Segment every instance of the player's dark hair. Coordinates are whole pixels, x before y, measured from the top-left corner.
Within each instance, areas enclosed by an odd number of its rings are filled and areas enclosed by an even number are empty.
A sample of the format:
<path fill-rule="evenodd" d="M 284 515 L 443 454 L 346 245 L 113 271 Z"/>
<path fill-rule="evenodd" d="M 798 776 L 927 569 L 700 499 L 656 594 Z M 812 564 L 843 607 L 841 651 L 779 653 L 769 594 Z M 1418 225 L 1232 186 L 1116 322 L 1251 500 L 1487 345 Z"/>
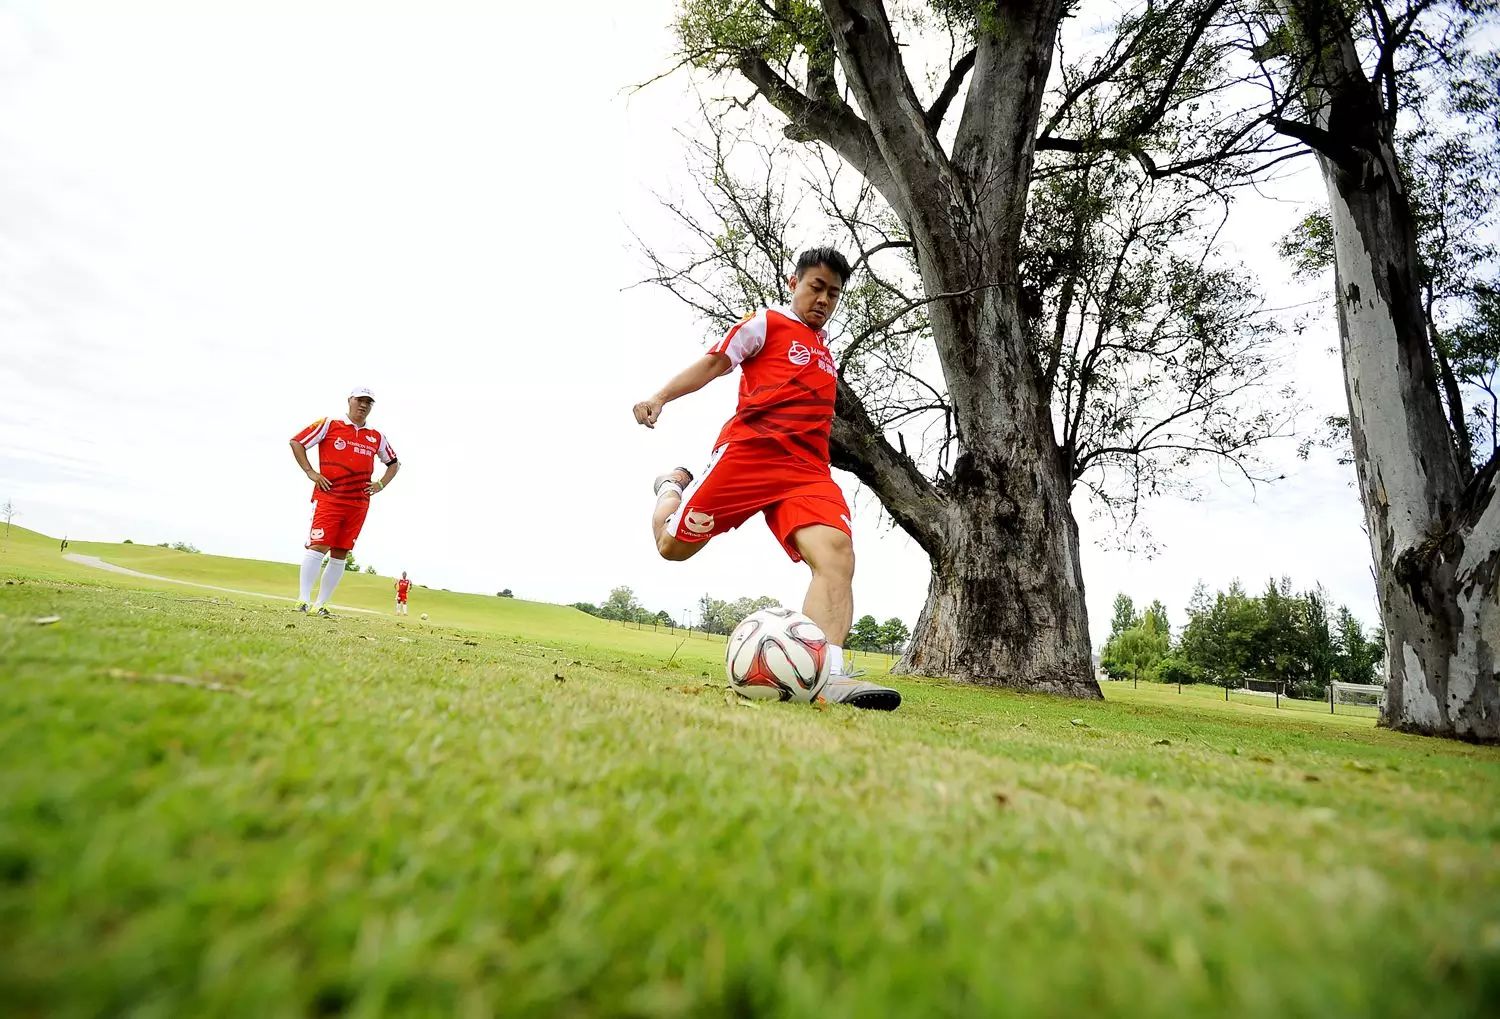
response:
<path fill-rule="evenodd" d="M 845 285 L 853 272 L 846 258 L 837 250 L 831 247 L 817 247 L 802 252 L 798 257 L 795 269 L 795 275 L 800 278 L 806 270 L 822 264 L 839 275 L 841 285 Z"/>

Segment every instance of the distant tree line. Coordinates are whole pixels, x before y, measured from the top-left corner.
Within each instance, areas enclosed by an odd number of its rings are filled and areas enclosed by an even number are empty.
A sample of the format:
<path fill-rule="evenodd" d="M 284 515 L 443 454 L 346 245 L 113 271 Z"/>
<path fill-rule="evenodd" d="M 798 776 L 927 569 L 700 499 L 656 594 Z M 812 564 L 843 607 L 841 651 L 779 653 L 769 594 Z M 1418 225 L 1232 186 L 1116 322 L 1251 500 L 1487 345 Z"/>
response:
<path fill-rule="evenodd" d="M 651 624 L 674 627 L 691 623 L 691 628 L 713 634 L 728 635 L 751 613 L 780 605 L 780 600 L 770 596 L 744 597 L 731 601 L 703 595 L 696 605 L 696 618 L 679 622 L 666 610 L 653 611 L 641 604 L 630 587 L 620 586 L 612 589 L 604 603 L 574 602 L 571 607 L 600 618 L 646 625 Z M 882 624 L 867 614 L 855 623 L 846 641 L 846 647 L 852 650 L 899 654 L 910 638 L 910 632 L 902 620 L 893 617 Z"/>
<path fill-rule="evenodd" d="M 1383 683 L 1384 634 L 1378 628 L 1368 634 L 1345 605 L 1330 613 L 1327 596 L 1322 588 L 1294 594 L 1288 578 L 1270 580 L 1261 596 L 1249 596 L 1238 581 L 1210 597 L 1205 584 L 1198 583 L 1188 607 L 1188 621 L 1175 638 L 1164 607 L 1159 600 L 1137 613 L 1132 597 L 1122 592 L 1115 599 L 1110 636 L 1102 650 L 1100 666 L 1111 678 L 1177 683 L 1207 682 L 1223 686 L 1241 686 L 1246 679 L 1279 682 L 1290 696 L 1312 698 L 1325 697 L 1329 681 L 1368 684 Z"/>
<path fill-rule="evenodd" d="M 900 618 L 893 617 L 879 624 L 873 616 L 867 614 L 855 622 L 846 641 L 846 647 L 851 650 L 895 654 L 901 653 L 911 636 L 909 629 Z"/>
<path fill-rule="evenodd" d="M 194 554 L 201 553 L 200 549 L 188 542 L 179 541 L 177 542 L 164 542 L 158 543 L 158 547 L 174 550 L 181 552 Z M 125 543 L 131 543 L 128 539 Z"/>
<path fill-rule="evenodd" d="M 653 612 L 645 608 L 639 601 L 630 587 L 620 586 L 612 589 L 607 599 L 601 604 L 580 601 L 572 603 L 572 607 L 591 615 L 617 621 L 675 626 L 673 619 L 665 610 Z"/>
<path fill-rule="evenodd" d="M 629 586 L 620 586 L 612 589 L 607 599 L 601 604 L 582 602 L 573 603 L 572 607 L 601 618 L 641 624 L 652 624 L 675 627 L 691 621 L 693 629 L 716 634 L 728 634 L 748 615 L 760 609 L 779 605 L 779 600 L 768 596 L 743 598 L 733 601 L 726 601 L 704 594 L 697 603 L 697 618 L 680 623 L 666 610 L 651 610 L 642 605 Z"/>

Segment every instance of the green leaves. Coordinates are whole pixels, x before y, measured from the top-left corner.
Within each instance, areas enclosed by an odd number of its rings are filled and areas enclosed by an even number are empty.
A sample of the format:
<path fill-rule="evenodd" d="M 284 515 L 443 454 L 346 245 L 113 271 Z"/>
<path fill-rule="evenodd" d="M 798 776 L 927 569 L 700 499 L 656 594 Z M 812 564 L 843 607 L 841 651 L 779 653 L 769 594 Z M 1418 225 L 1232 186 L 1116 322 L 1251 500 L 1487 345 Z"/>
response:
<path fill-rule="evenodd" d="M 799 48 L 805 49 L 823 28 L 823 15 L 820 7 L 800 0 L 777 0 L 773 3 L 746 0 L 683 0 L 674 26 L 678 37 L 681 57 L 695 66 L 722 70 L 734 58 L 748 54 L 758 56 L 774 66 L 781 66 L 790 61 Z"/>

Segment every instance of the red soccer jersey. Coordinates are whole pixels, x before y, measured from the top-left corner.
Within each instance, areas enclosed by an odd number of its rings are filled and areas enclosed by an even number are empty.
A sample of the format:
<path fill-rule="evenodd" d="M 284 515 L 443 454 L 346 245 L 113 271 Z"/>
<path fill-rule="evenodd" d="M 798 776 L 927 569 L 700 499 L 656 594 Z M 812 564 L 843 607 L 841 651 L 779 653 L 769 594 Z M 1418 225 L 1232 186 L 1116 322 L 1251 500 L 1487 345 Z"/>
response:
<path fill-rule="evenodd" d="M 402 578 L 396 582 L 398 597 L 404 600 L 407 596 L 411 582 L 407 579 Z"/>
<path fill-rule="evenodd" d="M 322 418 L 297 433 L 292 439 L 308 449 L 318 448 L 318 471 L 332 483 L 332 490 L 322 493 L 314 486 L 313 499 L 329 499 L 347 502 L 361 502 L 370 499 L 366 489 L 371 479 L 376 458 L 386 465 L 396 462 L 397 457 L 388 440 L 380 431 L 366 427 L 357 429 L 347 418 Z"/>
<path fill-rule="evenodd" d="M 737 411 L 721 431 L 715 447 L 744 440 L 771 441 L 793 458 L 829 465 L 829 441 L 837 389 L 836 369 L 826 341 L 826 333 L 802 322 L 789 307 L 763 309 L 738 323 L 708 352 L 727 355 L 742 371 Z"/>

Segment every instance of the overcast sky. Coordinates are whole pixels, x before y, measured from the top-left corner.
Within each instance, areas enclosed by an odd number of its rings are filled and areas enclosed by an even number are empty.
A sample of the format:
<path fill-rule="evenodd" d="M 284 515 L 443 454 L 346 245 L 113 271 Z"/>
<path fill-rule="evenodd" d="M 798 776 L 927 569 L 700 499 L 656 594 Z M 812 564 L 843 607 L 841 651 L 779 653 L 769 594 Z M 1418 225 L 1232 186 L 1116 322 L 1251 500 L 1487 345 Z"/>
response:
<path fill-rule="evenodd" d="M 756 520 L 684 565 L 658 561 L 648 534 L 651 476 L 677 463 L 699 468 L 736 395 L 729 378 L 668 409 L 654 433 L 633 425 L 629 409 L 702 349 L 703 327 L 666 293 L 628 286 L 646 273 L 630 230 L 673 246 L 653 193 L 690 189 L 679 130 L 697 111 L 684 78 L 629 92 L 670 63 L 672 0 L 584 0 L 566 5 L 203 0 L 191 3 L 0 0 L 0 499 L 13 499 L 24 527 L 80 540 L 189 541 L 213 553 L 294 562 L 305 538 L 308 487 L 285 442 L 314 417 L 341 412 L 350 386 L 371 385 L 379 397 L 371 424 L 388 432 L 404 463 L 401 478 L 375 500 L 356 557 L 432 585 L 560 602 L 599 601 L 618 583 L 679 618 L 699 597 L 771 594 L 798 605 L 807 579 Z M 1210 479 L 1201 501 L 1152 503 L 1147 520 L 1162 549 L 1154 559 L 1101 549 L 1108 530 L 1079 503 L 1092 633 L 1106 634 L 1115 592 L 1165 601 L 1177 626 L 1196 580 L 1221 588 L 1238 576 L 1254 590 L 1283 573 L 1300 589 L 1320 582 L 1368 623 L 1376 616 L 1353 473 L 1325 453 L 1299 462 L 1290 440 L 1271 454 L 1287 480 L 1260 490 Z M 845 475 L 856 513 L 856 612 L 915 621 L 926 589 L 926 558 Z M 1277 304 L 1307 300 L 1268 247 L 1322 191 L 1311 166 L 1236 212 L 1226 253 L 1254 265 Z M 1306 428 L 1341 408 L 1344 395 L 1329 317 L 1286 345 L 1286 369 L 1308 406 Z"/>

